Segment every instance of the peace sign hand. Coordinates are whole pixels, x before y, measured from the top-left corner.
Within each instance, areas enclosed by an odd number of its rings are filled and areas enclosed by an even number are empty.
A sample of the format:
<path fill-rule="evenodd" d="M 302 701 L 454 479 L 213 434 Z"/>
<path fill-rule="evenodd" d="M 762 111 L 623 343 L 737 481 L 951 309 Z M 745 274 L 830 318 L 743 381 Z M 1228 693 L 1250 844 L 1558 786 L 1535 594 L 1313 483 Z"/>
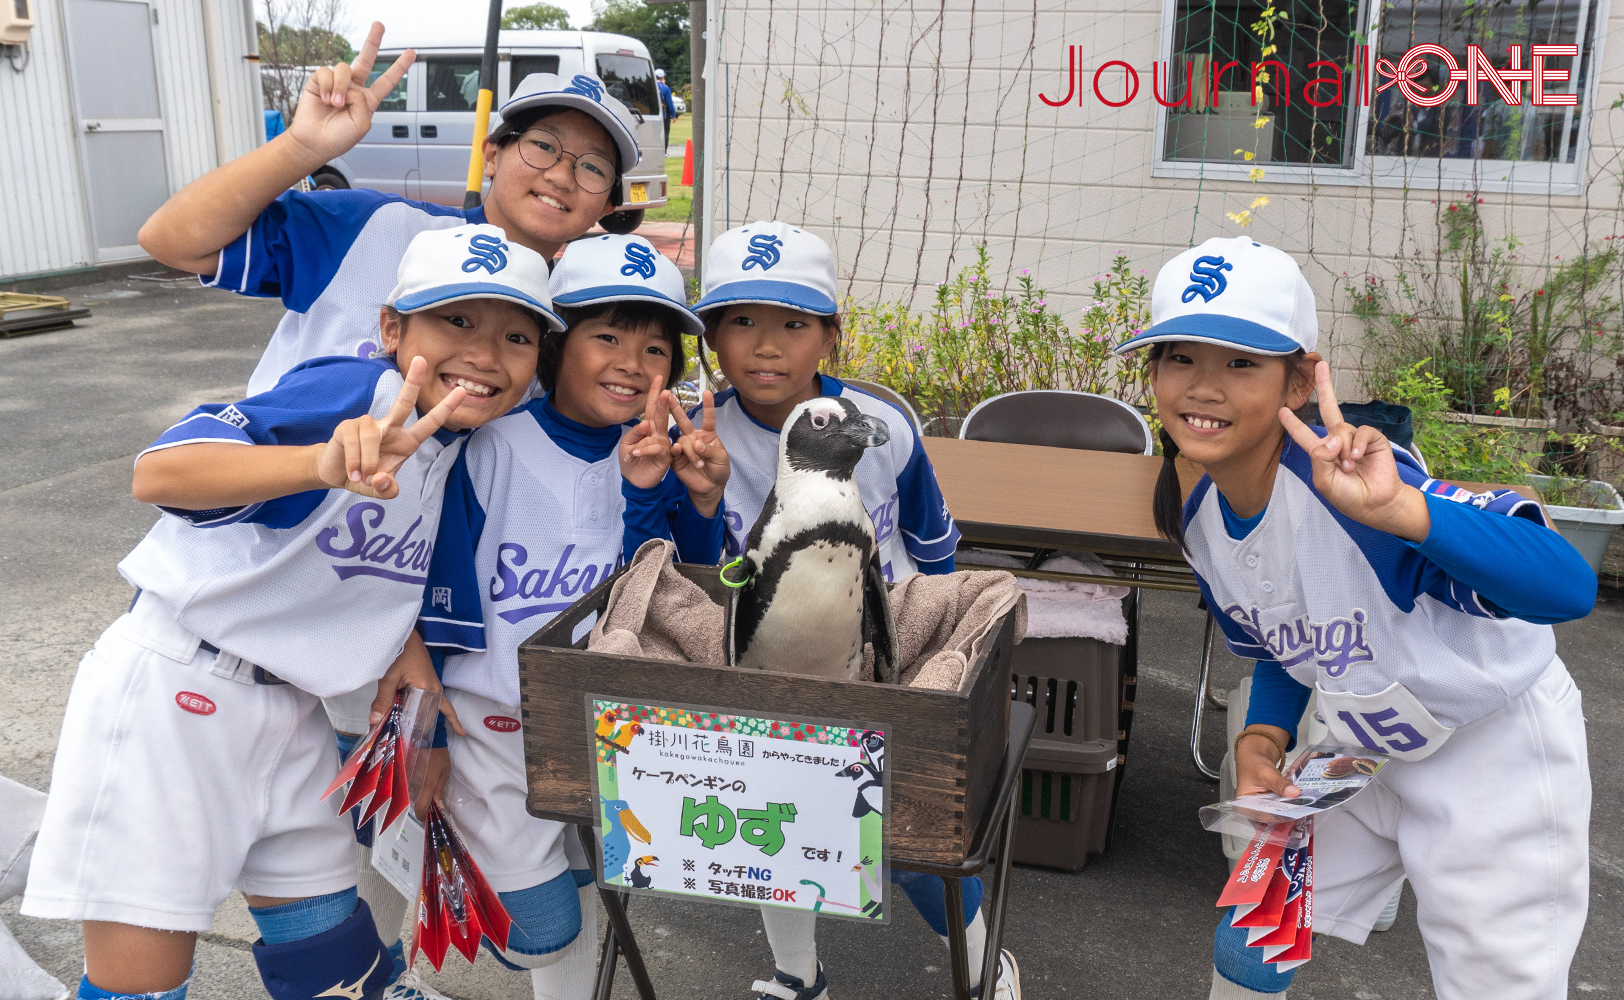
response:
<path fill-rule="evenodd" d="M 671 447 L 667 432 L 668 419 L 664 378 L 656 376 L 652 382 L 645 418 L 621 438 L 619 454 L 622 478 L 641 488 L 652 489 L 663 480 L 672 463 Z"/>
<path fill-rule="evenodd" d="M 358 56 L 351 65 L 340 63 L 317 69 L 306 83 L 288 131 L 290 137 L 309 150 L 322 163 L 346 153 L 366 135 L 371 126 L 373 113 L 399 82 L 415 59 L 415 51 L 408 49 L 369 87 L 364 84 L 372 70 L 384 32 L 383 24 L 374 22 Z"/>
<path fill-rule="evenodd" d="M 463 400 L 465 392 L 461 387 L 455 388 L 437 405 L 408 428 L 403 426 L 413 413 L 427 372 L 427 362 L 420 356 L 413 359 L 404 382 L 388 415 L 381 422 L 368 415 L 344 421 L 337 426 L 331 439 L 316 456 L 316 477 L 330 488 L 342 488 L 374 499 L 393 499 L 400 491 L 394 474 L 425 440 L 438 431 Z"/>
<path fill-rule="evenodd" d="M 1430 519 L 1422 493 L 1399 478 L 1391 443 L 1380 431 L 1368 426 L 1355 426 L 1344 421 L 1335 396 L 1328 364 L 1320 360 L 1314 367 L 1320 414 L 1328 434 L 1322 439 L 1287 407 L 1280 408 L 1279 417 L 1286 430 L 1311 460 L 1315 488 L 1339 510 L 1356 521 L 1416 542 L 1424 541 L 1430 531 Z"/>
<path fill-rule="evenodd" d="M 723 491 L 730 474 L 730 460 L 725 446 L 715 432 L 716 418 L 713 392 L 706 390 L 702 396 L 702 415 L 700 427 L 697 431 L 672 392 L 665 393 L 681 435 L 673 447 L 671 467 L 688 490 L 693 505 L 706 517 L 714 516 L 722 498 Z"/>

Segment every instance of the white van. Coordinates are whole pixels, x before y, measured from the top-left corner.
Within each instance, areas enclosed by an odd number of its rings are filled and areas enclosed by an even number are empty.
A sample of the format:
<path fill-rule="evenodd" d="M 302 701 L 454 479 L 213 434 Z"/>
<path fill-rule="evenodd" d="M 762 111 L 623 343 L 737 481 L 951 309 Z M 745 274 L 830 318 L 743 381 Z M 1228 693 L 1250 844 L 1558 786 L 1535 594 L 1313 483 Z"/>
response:
<path fill-rule="evenodd" d="M 463 206 L 477 97 L 483 39 L 441 36 L 419 45 L 404 45 L 380 52 L 373 79 L 407 47 L 415 48 L 418 58 L 400 84 L 379 106 L 367 135 L 350 151 L 313 174 L 318 188 L 364 187 L 455 207 Z M 640 226 L 645 210 L 668 202 L 660 101 L 646 45 L 624 35 L 582 31 L 546 30 L 504 30 L 499 33 L 498 78 L 490 126 L 494 130 L 513 86 L 532 73 L 553 73 L 566 77 L 584 71 L 600 76 L 609 91 L 633 112 L 643 161 L 624 176 L 620 208 L 601 222 L 606 230 L 627 233 Z"/>

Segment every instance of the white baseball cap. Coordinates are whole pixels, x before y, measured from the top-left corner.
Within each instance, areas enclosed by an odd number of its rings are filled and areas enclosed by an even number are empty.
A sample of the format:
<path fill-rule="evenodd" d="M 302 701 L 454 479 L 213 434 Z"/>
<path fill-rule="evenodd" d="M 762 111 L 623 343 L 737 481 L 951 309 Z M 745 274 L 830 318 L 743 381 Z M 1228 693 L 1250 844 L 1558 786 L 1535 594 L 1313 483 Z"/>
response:
<path fill-rule="evenodd" d="M 436 306 L 471 299 L 497 299 L 510 302 L 538 312 L 555 332 L 565 330 L 565 323 L 554 313 L 548 290 L 548 262 L 537 252 L 507 239 L 502 229 L 490 224 L 471 224 L 453 228 L 423 231 L 412 239 L 399 265 L 397 283 L 385 303 L 406 315 Z"/>
<path fill-rule="evenodd" d="M 620 157 L 620 173 L 627 173 L 639 164 L 641 157 L 632 114 L 621 101 L 608 92 L 604 82 L 597 76 L 586 73 L 575 74 L 567 81 L 559 75 L 547 73 L 533 73 L 523 78 L 513 90 L 510 100 L 500 109 L 504 120 L 524 110 L 546 107 L 566 107 L 581 111 L 591 116 L 605 128 L 617 146 Z"/>
<path fill-rule="evenodd" d="M 685 281 L 677 265 L 659 252 L 646 238 L 634 234 L 596 236 L 570 242 L 559 258 L 549 281 L 551 301 L 558 306 L 581 307 L 613 301 L 644 301 L 668 307 L 679 313 L 688 333 L 698 336 L 704 332 L 704 322 L 687 306 Z"/>
<path fill-rule="evenodd" d="M 808 231 L 777 220 L 756 222 L 721 233 L 706 251 L 702 298 L 693 308 L 698 313 L 730 305 L 754 303 L 780 305 L 818 315 L 832 315 L 838 311 L 835 259 L 826 241 Z"/>
<path fill-rule="evenodd" d="M 656 69 L 654 72 L 655 77 L 660 79 L 664 79 L 666 75 L 665 69 Z"/>
<path fill-rule="evenodd" d="M 1151 294 L 1152 327 L 1115 348 L 1119 354 L 1156 342 L 1189 341 L 1237 347 L 1257 354 L 1282 355 L 1315 349 L 1318 334 L 1315 298 L 1296 261 L 1285 252 L 1243 237 L 1213 238 L 1176 256 L 1161 268 Z"/>

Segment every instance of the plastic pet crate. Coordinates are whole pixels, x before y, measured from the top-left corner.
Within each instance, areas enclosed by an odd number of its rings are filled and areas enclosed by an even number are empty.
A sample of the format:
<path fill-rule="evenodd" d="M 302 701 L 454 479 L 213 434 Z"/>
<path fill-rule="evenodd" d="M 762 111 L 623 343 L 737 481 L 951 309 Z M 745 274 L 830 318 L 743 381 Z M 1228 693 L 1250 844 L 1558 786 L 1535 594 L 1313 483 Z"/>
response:
<path fill-rule="evenodd" d="M 1017 806 L 1020 812 L 1012 857 L 1019 863 L 1073 871 L 1084 868 L 1089 854 L 1103 853 L 1108 847 L 1114 818 L 1116 794 L 1123 771 L 1133 708 L 1135 649 L 1086 638 L 1034 638 L 1025 640 L 1014 649 L 1012 665 L 1012 700 L 1026 701 L 1038 711 L 1034 735 L 1026 757 Z M 1125 610 L 1132 614 L 1135 595 L 1128 596 Z"/>

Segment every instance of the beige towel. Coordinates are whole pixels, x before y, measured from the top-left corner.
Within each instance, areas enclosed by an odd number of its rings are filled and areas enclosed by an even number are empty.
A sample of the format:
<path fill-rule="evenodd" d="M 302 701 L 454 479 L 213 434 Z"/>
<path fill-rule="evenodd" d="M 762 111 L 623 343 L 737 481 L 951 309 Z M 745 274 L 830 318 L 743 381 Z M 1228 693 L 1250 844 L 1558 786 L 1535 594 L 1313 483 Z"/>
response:
<path fill-rule="evenodd" d="M 898 627 L 903 684 L 911 686 L 954 691 L 963 683 L 967 665 L 978 655 L 994 621 L 1013 608 L 1016 614 L 1016 642 L 1024 636 L 1026 627 L 1025 595 L 1008 572 L 958 572 L 939 576 L 912 575 L 891 588 L 891 602 Z M 721 665 L 725 664 L 725 609 L 712 601 L 703 589 L 677 572 L 672 563 L 674 547 L 670 541 L 651 540 L 638 549 L 627 571 L 611 590 L 604 613 L 589 635 L 588 648 L 596 652 Z M 864 653 L 871 676 L 872 648 Z"/>

